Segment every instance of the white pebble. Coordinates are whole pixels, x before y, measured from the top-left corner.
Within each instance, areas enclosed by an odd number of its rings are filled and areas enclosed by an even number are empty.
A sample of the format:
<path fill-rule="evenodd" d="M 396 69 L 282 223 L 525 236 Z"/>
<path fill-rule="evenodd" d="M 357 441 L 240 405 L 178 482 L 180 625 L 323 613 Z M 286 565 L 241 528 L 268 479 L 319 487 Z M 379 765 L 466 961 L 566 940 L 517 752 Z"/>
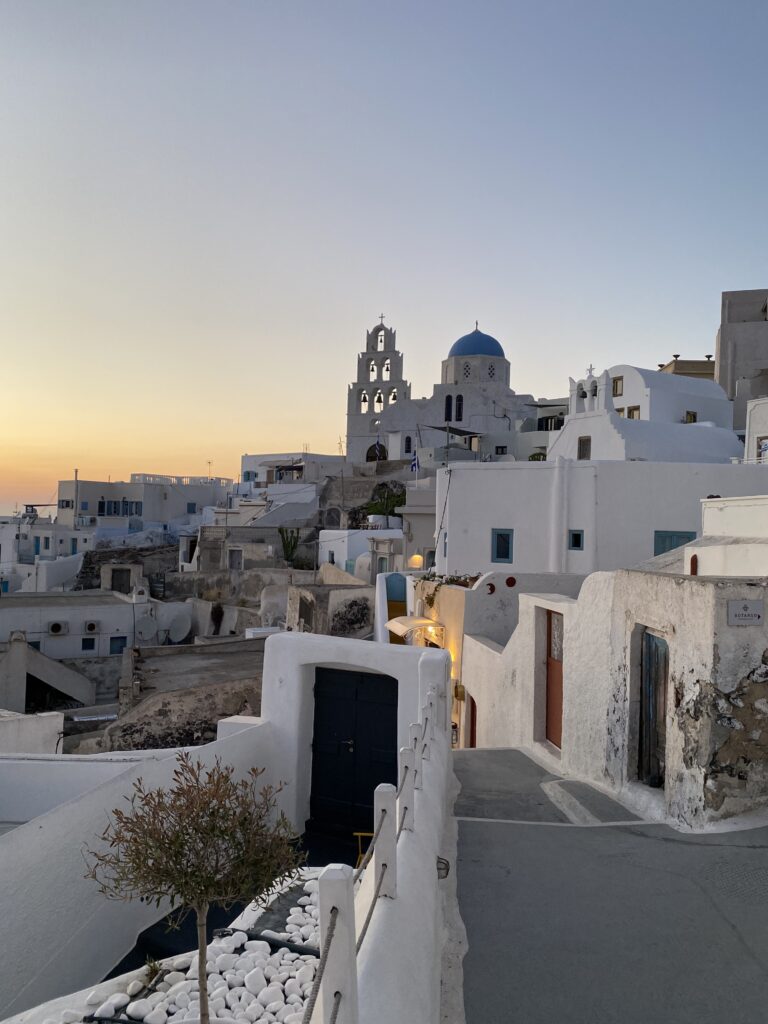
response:
<path fill-rule="evenodd" d="M 116 1012 L 116 1008 L 112 1000 L 108 999 L 95 1010 L 95 1016 L 101 1016 L 110 1018 L 115 1016 Z"/>
<path fill-rule="evenodd" d="M 89 994 L 86 999 L 86 1006 L 95 1006 L 101 1002 L 102 998 L 96 990 L 92 990 Z"/>
<path fill-rule="evenodd" d="M 65 1009 L 61 1014 L 60 1021 L 61 1019 L 62 1024 L 74 1024 L 77 1022 L 82 1020 L 82 1014 L 77 1011 Z"/>
<path fill-rule="evenodd" d="M 167 1014 L 158 1007 L 154 1009 L 144 1017 L 144 1024 L 166 1024 L 167 1018 Z"/>
<path fill-rule="evenodd" d="M 267 980 L 265 972 L 261 968 L 257 967 L 246 975 L 244 984 L 247 991 L 256 995 L 267 986 Z"/>
<path fill-rule="evenodd" d="M 126 1011 L 128 1016 L 135 1020 L 143 1020 L 146 1015 L 152 1010 L 152 1006 L 147 999 L 140 999 L 128 1004 Z"/>

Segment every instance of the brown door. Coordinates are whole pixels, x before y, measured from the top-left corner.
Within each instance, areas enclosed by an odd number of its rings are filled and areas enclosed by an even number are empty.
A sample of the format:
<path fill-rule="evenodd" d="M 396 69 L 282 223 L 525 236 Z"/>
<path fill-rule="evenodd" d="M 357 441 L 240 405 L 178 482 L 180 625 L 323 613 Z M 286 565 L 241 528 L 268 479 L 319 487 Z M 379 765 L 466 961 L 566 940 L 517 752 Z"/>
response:
<path fill-rule="evenodd" d="M 470 717 L 469 740 L 469 748 L 476 748 L 477 744 L 477 709 L 475 700 L 470 696 L 468 696 Z"/>
<path fill-rule="evenodd" d="M 563 684 L 562 652 L 563 644 L 563 615 L 548 610 L 547 615 L 546 711 L 546 739 L 560 749 L 562 740 Z"/>

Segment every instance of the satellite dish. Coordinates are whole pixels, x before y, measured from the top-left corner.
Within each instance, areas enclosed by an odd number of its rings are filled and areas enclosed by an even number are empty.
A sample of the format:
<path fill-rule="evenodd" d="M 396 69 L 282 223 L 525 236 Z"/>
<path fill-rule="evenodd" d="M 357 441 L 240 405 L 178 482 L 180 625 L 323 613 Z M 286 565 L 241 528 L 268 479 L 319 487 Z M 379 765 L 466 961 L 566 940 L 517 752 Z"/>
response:
<path fill-rule="evenodd" d="M 151 641 L 156 637 L 158 628 L 157 624 L 153 618 L 149 616 L 142 616 L 136 620 L 135 633 L 136 639 L 145 642 Z"/>
<path fill-rule="evenodd" d="M 187 637 L 191 626 L 191 619 L 188 613 L 178 612 L 171 620 L 167 628 L 170 640 L 174 643 L 179 643 Z"/>

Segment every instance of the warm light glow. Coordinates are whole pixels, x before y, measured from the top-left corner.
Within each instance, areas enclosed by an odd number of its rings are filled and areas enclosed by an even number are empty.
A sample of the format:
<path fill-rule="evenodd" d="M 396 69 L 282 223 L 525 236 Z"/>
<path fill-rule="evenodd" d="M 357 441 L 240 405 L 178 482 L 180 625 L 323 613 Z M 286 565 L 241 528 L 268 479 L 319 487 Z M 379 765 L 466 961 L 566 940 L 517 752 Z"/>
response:
<path fill-rule="evenodd" d="M 421 569 L 423 565 L 423 556 L 419 554 L 415 554 L 410 556 L 408 560 L 408 567 L 412 569 Z"/>

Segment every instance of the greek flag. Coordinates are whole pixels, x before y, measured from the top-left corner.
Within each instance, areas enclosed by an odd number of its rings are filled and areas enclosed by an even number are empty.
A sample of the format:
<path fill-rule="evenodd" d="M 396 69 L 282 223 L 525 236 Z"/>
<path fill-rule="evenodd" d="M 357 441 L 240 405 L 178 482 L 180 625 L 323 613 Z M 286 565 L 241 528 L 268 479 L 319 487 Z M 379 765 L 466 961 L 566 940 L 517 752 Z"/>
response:
<path fill-rule="evenodd" d="M 420 466 L 417 452 L 414 452 L 412 457 L 411 464 L 410 468 L 412 472 L 418 473 Z"/>

